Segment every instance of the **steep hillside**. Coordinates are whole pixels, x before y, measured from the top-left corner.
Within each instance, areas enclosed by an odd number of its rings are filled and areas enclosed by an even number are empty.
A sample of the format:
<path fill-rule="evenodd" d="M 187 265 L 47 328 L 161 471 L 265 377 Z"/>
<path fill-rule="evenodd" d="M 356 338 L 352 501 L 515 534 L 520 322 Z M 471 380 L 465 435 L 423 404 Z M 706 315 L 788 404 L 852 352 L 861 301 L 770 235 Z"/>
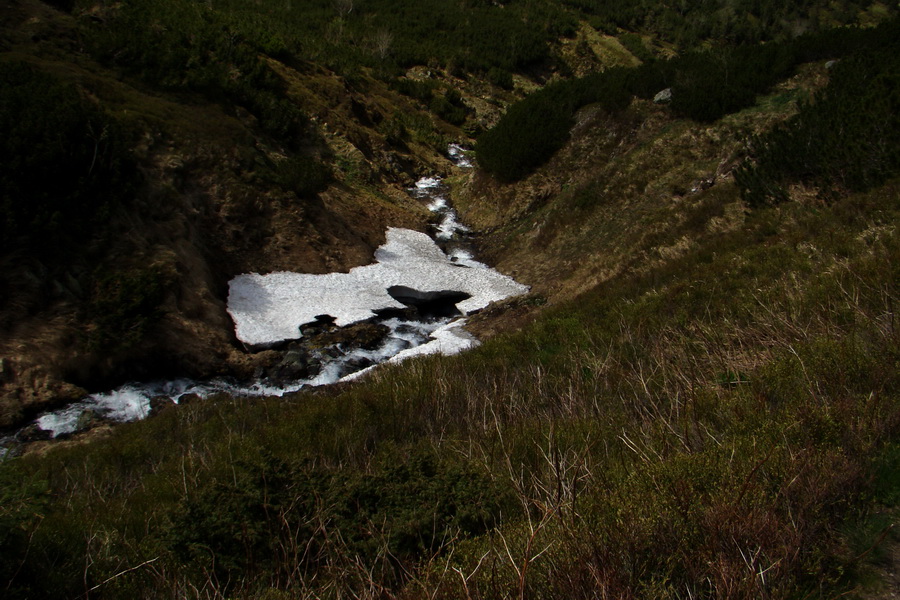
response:
<path fill-rule="evenodd" d="M 591 2 L 307 2 L 301 15 L 290 2 L 224 3 L 217 9 L 173 1 L 66 7 L 70 15 L 24 0 L 5 8 L 1 76 L 29 96 L 2 89 L 4 128 L 42 134 L 6 136 L 7 148 L 35 148 L 16 164 L 44 176 L 31 186 L 33 205 L 12 202 L 21 171 L 4 170 L 2 373 L 12 423 L 28 401 L 62 399 L 78 383 L 145 373 L 247 373 L 257 360 L 232 339 L 222 305 L 226 280 L 240 271 L 287 268 L 319 273 L 366 262 L 388 223 L 423 227 L 427 216 L 401 189 L 424 171 L 450 175 L 456 206 L 473 227 L 482 258 L 533 287 L 532 293 L 475 315 L 471 327 L 487 341 L 468 353 L 381 367 L 357 382 L 270 398 L 215 396 L 166 407 L 142 421 L 30 446 L 0 464 L 0 579 L 9 598 L 623 598 L 886 598 L 896 563 L 900 449 L 900 231 L 900 37 L 894 8 L 874 2 Z M 476 154 L 514 148 L 473 173 L 454 172 L 441 154 L 447 142 L 480 133 Z M 503 29 L 508 17 L 520 46 L 501 33 L 483 43 L 507 45 L 495 55 L 468 56 L 465 39 Z M 848 22 L 884 25 L 791 40 L 792 35 Z M 53 172 L 79 182 L 61 204 Z M 71 147 L 72 168 L 50 168 Z M 652 100 L 668 80 L 673 96 Z M 767 41 L 734 49 L 729 41 Z"/>
<path fill-rule="evenodd" d="M 783 39 L 797 28 L 814 31 L 838 23 L 874 21 L 891 12 L 877 1 L 839 12 L 788 6 L 780 13 L 765 3 L 718 13 L 713 27 L 704 12 L 692 9 L 682 16 L 690 28 L 676 33 L 670 13 L 659 21 L 636 19 L 637 3 L 614 11 L 591 2 L 407 3 L 310 0 L 301 7 L 281 2 L 196 4 L 180 0 L 133 0 L 112 5 L 63 0 L 49 4 L 24 0 L 3 5 L 1 61 L 6 73 L 5 128 L 15 129 L 4 151 L 18 159 L 6 161 L 2 263 L 0 427 L 18 423 L 40 409 L 128 379 L 178 375 L 250 374 L 259 358 L 245 354 L 233 338 L 223 307 L 225 283 L 238 272 L 290 269 L 315 273 L 345 269 L 368 261 L 388 225 L 423 226 L 425 214 L 401 192 L 416 174 L 447 171 L 446 143 L 493 128 L 506 106 L 545 83 L 616 66 L 632 66 L 685 49 L 729 41 L 741 23 L 757 23 L 748 40 Z"/>
<path fill-rule="evenodd" d="M 824 63 L 806 65 L 800 74 L 781 84 L 755 106 L 705 126 L 674 115 L 669 107 L 636 98 L 625 112 L 613 116 L 595 104 L 579 109 L 569 142 L 544 165 L 518 184 L 501 184 L 482 171 L 458 187 L 456 202 L 465 219 L 484 231 L 481 248 L 487 258 L 534 287 L 534 292 L 554 302 L 570 300 L 620 275 L 646 273 L 730 231 L 741 229 L 747 217 L 732 172 L 746 154 L 745 143 L 748 135 L 767 130 L 796 112 L 797 103 L 808 99 L 828 80 Z"/>
<path fill-rule="evenodd" d="M 449 163 L 438 154 L 446 146 L 431 117 L 381 82 L 363 79 L 354 85 L 312 63 L 292 68 L 268 58 L 265 65 L 283 80 L 285 98 L 311 118 L 292 140 L 267 132 L 258 116 L 228 100 L 218 101 L 200 91 L 159 89 L 100 65 L 84 50 L 83 27 L 72 17 L 35 1 L 4 6 L 2 65 L 9 75 L 7 90 L 49 87 L 95 115 L 95 137 L 115 130 L 122 163 L 129 169 L 124 191 L 93 216 L 62 211 L 63 221 L 36 225 L 39 215 L 22 215 L 7 233 L 3 257 L 0 354 L 3 358 L 1 425 L 10 425 L 43 406 L 82 394 L 78 386 L 97 388 L 127 379 L 177 375 L 245 374 L 252 371 L 252 359 L 235 343 L 224 307 L 227 281 L 240 272 L 286 270 L 322 273 L 367 264 L 389 225 L 423 227 L 426 212 L 402 191 L 416 173 L 447 170 Z M 77 190 L 80 172 L 61 172 L 54 161 L 69 161 L 80 144 L 86 149 L 85 172 L 95 147 L 89 123 L 84 133 L 72 132 L 69 149 L 47 143 L 49 155 L 28 156 L 38 142 L 34 129 L 8 148 L 33 170 L 7 162 L 12 176 L 59 182 Z M 379 126 L 402 112 L 420 128 L 408 134 L 401 123 L 398 142 L 390 144 Z M 32 119 L 44 123 L 61 108 L 52 101 L 31 104 Z M 11 183 L 6 190 L 12 203 L 25 203 L 36 182 L 27 182 L 17 190 Z M 13 98 L 9 100 L 7 117 L 22 120 Z"/>

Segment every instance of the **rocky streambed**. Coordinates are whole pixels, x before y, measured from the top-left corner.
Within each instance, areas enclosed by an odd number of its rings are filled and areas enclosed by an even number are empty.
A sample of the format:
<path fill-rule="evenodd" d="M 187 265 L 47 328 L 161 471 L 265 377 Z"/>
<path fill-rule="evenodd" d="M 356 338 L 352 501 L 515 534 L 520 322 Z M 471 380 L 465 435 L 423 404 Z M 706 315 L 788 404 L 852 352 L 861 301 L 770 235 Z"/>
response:
<path fill-rule="evenodd" d="M 279 396 L 303 389 L 357 378 L 382 362 L 398 362 L 414 356 L 434 353 L 453 354 L 477 345 L 478 341 L 464 330 L 465 316 L 488 306 L 491 302 L 526 293 L 528 288 L 474 260 L 469 231 L 461 222 L 449 203 L 446 187 L 438 177 L 423 177 L 408 192 L 423 203 L 436 215 L 430 235 L 406 229 L 389 228 L 385 244 L 377 249 L 373 263 L 347 272 L 315 275 L 288 272 L 239 275 L 229 285 L 228 311 L 235 324 L 235 334 L 249 352 L 256 352 L 258 366 L 251 382 L 223 378 L 201 381 L 183 379 L 126 385 L 112 391 L 94 394 L 68 406 L 40 415 L 32 424 L 0 440 L 1 453 L 20 442 L 63 437 L 104 422 L 124 422 L 144 418 L 162 407 L 222 393 L 247 396 Z M 452 144 L 448 153 L 460 169 L 472 167 L 461 148 Z"/>

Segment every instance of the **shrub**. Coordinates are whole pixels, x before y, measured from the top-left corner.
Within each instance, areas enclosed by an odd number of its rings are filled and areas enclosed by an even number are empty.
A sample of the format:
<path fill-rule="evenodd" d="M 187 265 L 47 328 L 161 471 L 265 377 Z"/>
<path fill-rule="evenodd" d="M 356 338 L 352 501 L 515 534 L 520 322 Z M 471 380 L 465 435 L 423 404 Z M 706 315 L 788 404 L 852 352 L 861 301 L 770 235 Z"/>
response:
<path fill-rule="evenodd" d="M 649 62 L 655 59 L 651 50 L 645 44 L 640 35 L 633 33 L 625 33 L 618 38 L 620 42 L 630 53 L 643 62 Z"/>
<path fill-rule="evenodd" d="M 489 82 L 506 90 L 512 90 L 514 87 L 513 74 L 506 70 L 495 67 L 491 67 L 488 71 L 486 76 Z"/>
<path fill-rule="evenodd" d="M 723 116 L 754 104 L 758 93 L 764 92 L 777 82 L 791 74 L 796 63 L 790 45 L 768 44 L 694 53 L 677 60 L 675 64 L 675 83 L 672 90 L 672 110 L 679 114 L 700 122 L 712 122 Z"/>
<path fill-rule="evenodd" d="M 431 102 L 429 108 L 436 115 L 448 123 L 455 125 L 461 125 L 466 121 L 467 111 L 465 105 L 463 104 L 459 93 L 451 89 L 446 92 L 443 96 L 436 96 Z"/>
<path fill-rule="evenodd" d="M 877 185 L 900 172 L 900 59 L 900 20 L 895 20 L 880 27 L 865 38 L 865 47 L 853 56 L 844 59 L 833 68 L 829 85 L 810 103 L 803 105 L 797 115 L 771 132 L 750 141 L 751 158 L 735 172 L 745 200 L 752 206 L 782 202 L 788 198 L 784 187 L 791 182 L 801 182 L 816 187 L 823 197 L 832 197 L 847 191 L 862 191 Z"/>
<path fill-rule="evenodd" d="M 476 149 L 479 167 L 505 181 L 514 181 L 523 177 L 548 159 L 565 141 L 572 122 L 571 108 L 554 102 L 549 93 L 536 93 L 511 107 L 497 125 L 478 137 Z"/>
<path fill-rule="evenodd" d="M 434 96 L 434 92 L 437 86 L 437 82 L 432 80 L 421 81 L 404 78 L 398 78 L 390 81 L 390 87 L 395 90 L 403 94 L 426 104 L 431 101 Z"/>
<path fill-rule="evenodd" d="M 92 297 L 87 312 L 92 324 L 88 334 L 88 347 L 92 349 L 102 349 L 107 352 L 132 348 L 142 341 L 162 314 L 161 307 L 170 283 L 160 269 L 152 268 L 130 270 L 95 275 Z"/>
<path fill-rule="evenodd" d="M 551 84 L 511 106 L 496 126 L 479 136 L 476 149 L 479 166 L 504 181 L 514 181 L 523 177 L 550 158 L 567 141 L 575 110 L 589 103 L 598 103 L 605 109 L 612 112 L 624 109 L 629 104 L 628 75 L 626 69 L 616 68 L 600 74 Z"/>
<path fill-rule="evenodd" d="M 329 167 L 313 157 L 301 155 L 295 155 L 276 163 L 274 169 L 275 181 L 285 189 L 292 191 L 302 198 L 310 197 L 325 190 L 333 179 L 333 173 Z"/>

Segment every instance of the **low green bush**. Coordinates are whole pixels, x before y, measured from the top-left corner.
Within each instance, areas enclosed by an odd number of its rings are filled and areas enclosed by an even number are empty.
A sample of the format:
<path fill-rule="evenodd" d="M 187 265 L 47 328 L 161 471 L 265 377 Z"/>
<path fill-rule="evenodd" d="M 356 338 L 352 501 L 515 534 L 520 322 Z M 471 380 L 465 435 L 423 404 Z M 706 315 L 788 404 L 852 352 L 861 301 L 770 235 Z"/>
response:
<path fill-rule="evenodd" d="M 512 90 L 514 87 L 513 74 L 506 70 L 495 67 L 491 67 L 486 74 L 487 79 L 493 84 L 506 90 Z"/>
<path fill-rule="evenodd" d="M 333 173 L 327 165 L 313 157 L 298 154 L 277 162 L 274 167 L 274 179 L 282 187 L 295 193 L 301 198 L 308 198 L 325 190 L 333 179 Z"/>
<path fill-rule="evenodd" d="M 643 62 L 650 62 L 655 58 L 651 50 L 646 45 L 640 35 L 633 33 L 625 33 L 618 37 L 619 41 L 630 53 Z"/>
<path fill-rule="evenodd" d="M 432 100 L 435 91 L 437 87 L 437 82 L 433 80 L 426 80 L 422 81 L 404 78 L 399 78 L 391 81 L 389 86 L 393 89 L 403 94 L 426 104 Z"/>
<path fill-rule="evenodd" d="M 429 108 L 436 115 L 443 120 L 453 125 L 461 125 L 465 122 L 467 115 L 467 109 L 463 103 L 460 94 L 456 91 L 451 89 L 446 91 L 444 95 L 434 97 L 430 103 Z"/>

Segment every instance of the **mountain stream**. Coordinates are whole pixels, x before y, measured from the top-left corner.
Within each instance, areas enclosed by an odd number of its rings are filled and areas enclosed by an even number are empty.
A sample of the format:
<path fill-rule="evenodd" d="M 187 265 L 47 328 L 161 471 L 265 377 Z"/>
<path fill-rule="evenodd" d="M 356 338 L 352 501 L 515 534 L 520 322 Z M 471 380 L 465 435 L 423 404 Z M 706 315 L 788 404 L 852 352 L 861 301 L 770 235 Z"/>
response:
<path fill-rule="evenodd" d="M 130 383 L 112 391 L 92 394 L 80 401 L 39 416 L 34 423 L 0 440 L 0 456 L 22 439 L 49 439 L 76 433 L 100 421 L 125 422 L 146 418 L 158 405 L 221 393 L 242 396 L 280 396 L 306 388 L 355 379 L 384 362 L 398 362 L 413 356 L 434 353 L 453 354 L 478 345 L 478 341 L 462 329 L 466 316 L 497 300 L 526 293 L 528 288 L 474 260 L 469 230 L 461 223 L 447 198 L 448 189 L 439 177 L 422 177 L 408 192 L 426 205 L 436 218 L 430 236 L 410 230 L 389 228 L 386 243 L 375 252 L 375 263 L 340 273 L 321 275 L 282 273 L 240 275 L 231 282 L 227 309 L 235 323 L 236 336 L 251 350 L 274 348 L 285 350 L 282 364 L 247 383 L 223 378 L 201 381 L 185 379 L 146 383 Z M 458 168 L 472 168 L 462 148 L 453 143 L 447 153 Z"/>

